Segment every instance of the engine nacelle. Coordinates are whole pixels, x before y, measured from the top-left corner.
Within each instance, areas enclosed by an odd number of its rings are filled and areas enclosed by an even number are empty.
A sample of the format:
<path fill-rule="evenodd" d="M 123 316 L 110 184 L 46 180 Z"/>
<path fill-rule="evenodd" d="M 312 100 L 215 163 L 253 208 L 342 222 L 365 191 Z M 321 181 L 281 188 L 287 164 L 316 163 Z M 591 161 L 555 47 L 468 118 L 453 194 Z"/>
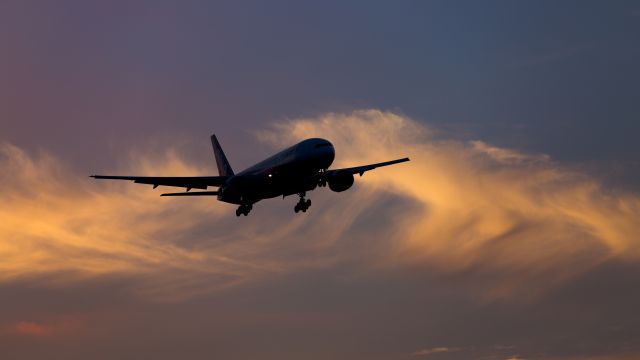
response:
<path fill-rule="evenodd" d="M 330 189 L 335 192 L 340 192 L 344 191 L 348 189 L 353 185 L 354 181 L 354 175 L 347 171 L 338 171 L 333 173 L 328 177 L 327 181 Z"/>

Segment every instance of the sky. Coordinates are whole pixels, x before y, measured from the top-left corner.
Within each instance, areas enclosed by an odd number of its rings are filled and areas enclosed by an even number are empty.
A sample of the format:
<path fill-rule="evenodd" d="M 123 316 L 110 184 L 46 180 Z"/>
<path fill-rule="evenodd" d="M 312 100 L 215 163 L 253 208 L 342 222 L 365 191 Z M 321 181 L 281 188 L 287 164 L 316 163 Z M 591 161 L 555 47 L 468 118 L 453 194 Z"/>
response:
<path fill-rule="evenodd" d="M 7 1 L 0 3 L 0 300 L 0 358 L 7 359 L 63 358 L 68 359 L 174 359 L 516 359 L 625 360 L 640 358 L 640 159 L 640 87 L 640 3 L 632 1 L 361 1 L 347 2 L 242 1 Z M 338 194 L 323 188 L 308 194 L 314 204 L 306 214 L 293 214 L 294 198 L 266 200 L 257 204 L 249 217 L 235 218 L 234 206 L 206 199 L 159 198 L 162 190 L 131 183 L 98 182 L 86 177 L 91 174 L 180 176 L 217 174 L 208 136 L 215 132 L 236 171 L 306 137 L 328 138 L 336 147 L 335 167 L 359 165 L 409 156 L 412 162 L 368 172 L 348 191 Z"/>

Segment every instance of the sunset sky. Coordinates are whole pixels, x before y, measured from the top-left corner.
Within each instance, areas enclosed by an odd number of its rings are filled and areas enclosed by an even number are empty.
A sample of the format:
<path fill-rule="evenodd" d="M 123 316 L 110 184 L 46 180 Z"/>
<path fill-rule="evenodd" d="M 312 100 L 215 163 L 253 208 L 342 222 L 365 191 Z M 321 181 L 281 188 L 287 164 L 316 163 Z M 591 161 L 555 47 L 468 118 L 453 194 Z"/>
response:
<path fill-rule="evenodd" d="M 640 1 L 221 1 L 5 1 L 0 2 L 0 359 L 368 359 L 625 360 L 640 358 Z M 411 162 L 366 173 L 351 190 L 338 194 L 324 188 L 308 193 L 314 204 L 306 214 L 294 214 L 295 197 L 259 202 L 248 217 L 235 217 L 235 206 L 206 198 L 160 198 L 162 190 L 127 182 L 99 182 L 87 177 L 92 174 L 181 176 L 217 174 L 208 136 L 215 131 L 235 171 L 242 169 L 295 142 L 310 137 L 326 137 L 336 147 L 336 168 L 409 157 Z"/>

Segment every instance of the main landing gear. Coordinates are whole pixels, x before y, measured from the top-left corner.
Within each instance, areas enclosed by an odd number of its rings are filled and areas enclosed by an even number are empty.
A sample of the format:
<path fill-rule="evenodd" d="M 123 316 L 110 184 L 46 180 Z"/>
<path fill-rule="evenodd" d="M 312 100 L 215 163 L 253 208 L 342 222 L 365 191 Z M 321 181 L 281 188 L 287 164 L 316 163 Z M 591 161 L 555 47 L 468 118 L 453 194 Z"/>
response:
<path fill-rule="evenodd" d="M 295 213 L 298 213 L 299 211 L 306 212 L 311 205 L 311 200 L 309 199 L 305 200 L 305 193 L 300 193 L 300 198 L 299 202 L 295 205 L 294 209 Z"/>
<path fill-rule="evenodd" d="M 236 211 L 236 216 L 238 216 L 239 217 L 242 213 L 242 215 L 247 216 L 252 209 L 252 205 L 250 204 L 242 204 L 244 205 L 240 205 Z"/>

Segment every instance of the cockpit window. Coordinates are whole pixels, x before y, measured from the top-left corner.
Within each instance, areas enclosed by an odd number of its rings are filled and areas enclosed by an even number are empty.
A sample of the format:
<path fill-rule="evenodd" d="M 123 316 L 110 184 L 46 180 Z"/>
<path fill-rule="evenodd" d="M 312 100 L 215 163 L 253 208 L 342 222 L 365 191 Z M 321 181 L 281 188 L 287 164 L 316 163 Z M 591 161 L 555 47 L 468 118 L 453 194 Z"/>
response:
<path fill-rule="evenodd" d="M 314 148 L 318 148 L 322 147 L 331 146 L 331 144 L 329 143 L 318 143 L 320 144 L 316 144 L 314 147 Z"/>

